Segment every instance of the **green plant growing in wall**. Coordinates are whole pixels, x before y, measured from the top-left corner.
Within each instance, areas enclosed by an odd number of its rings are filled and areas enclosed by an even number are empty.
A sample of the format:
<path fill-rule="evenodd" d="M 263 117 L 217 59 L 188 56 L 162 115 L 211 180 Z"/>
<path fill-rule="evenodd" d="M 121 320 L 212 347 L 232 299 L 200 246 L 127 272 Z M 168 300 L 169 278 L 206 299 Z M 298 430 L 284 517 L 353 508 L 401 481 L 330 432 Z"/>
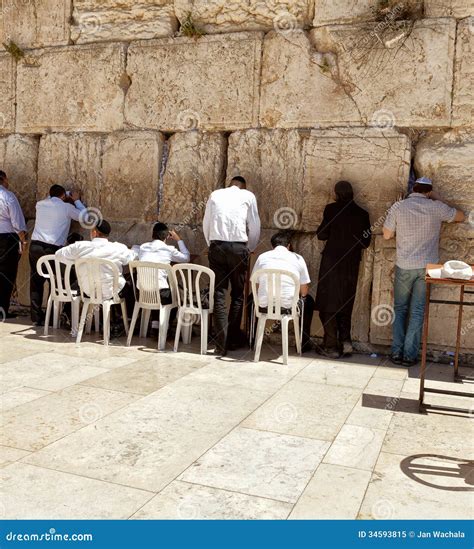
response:
<path fill-rule="evenodd" d="M 206 34 L 203 30 L 197 28 L 193 20 L 191 12 L 188 13 L 184 21 L 182 22 L 180 30 L 180 35 L 190 37 L 198 38 Z"/>
<path fill-rule="evenodd" d="M 7 43 L 3 43 L 3 45 L 6 51 L 17 61 L 21 60 L 25 57 L 25 53 L 24 52 L 16 43 L 11 40 L 10 40 L 8 44 Z"/>

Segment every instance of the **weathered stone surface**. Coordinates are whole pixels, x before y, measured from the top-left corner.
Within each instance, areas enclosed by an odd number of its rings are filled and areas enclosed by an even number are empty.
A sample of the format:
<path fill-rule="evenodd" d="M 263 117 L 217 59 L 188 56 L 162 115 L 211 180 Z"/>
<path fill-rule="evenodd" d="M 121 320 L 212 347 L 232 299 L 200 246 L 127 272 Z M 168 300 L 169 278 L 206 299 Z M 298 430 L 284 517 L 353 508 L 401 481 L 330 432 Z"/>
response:
<path fill-rule="evenodd" d="M 415 160 L 415 166 L 418 173 L 433 179 L 435 189 L 444 199 L 467 212 L 474 211 L 474 172 L 472 168 L 474 155 L 474 133 L 469 134 L 452 131 L 445 134 L 428 136 L 420 141 L 417 146 Z M 472 230 L 474 231 L 474 224 Z"/>
<path fill-rule="evenodd" d="M 160 166 L 164 139 L 158 132 L 118 132 L 103 136 L 92 134 L 52 134 L 41 137 L 38 170 L 38 200 L 47 195 L 50 186 L 54 183 L 59 183 L 68 188 L 78 188 L 82 190 L 84 202 L 90 207 L 99 208 L 103 216 L 109 220 L 127 222 L 143 220 L 148 221 L 156 218 Z"/>
<path fill-rule="evenodd" d="M 30 133 L 41 133 L 47 131 L 112 131 L 123 127 L 123 104 L 124 92 L 121 86 L 125 68 L 125 47 L 121 45 L 96 45 L 94 46 L 79 46 L 37 50 L 30 56 L 34 66 L 20 63 L 18 67 L 17 88 L 17 127 L 19 132 Z"/>
<path fill-rule="evenodd" d="M 361 22 L 378 21 L 381 30 L 400 18 L 418 18 L 422 16 L 433 18 L 438 17 L 451 17 L 462 18 L 473 14 L 474 9 L 471 0 L 406 0 L 402 2 L 390 0 L 387 8 L 377 9 L 377 2 L 373 0 L 315 0 L 315 13 L 313 26 L 318 26 L 340 24 L 348 24 Z"/>
<path fill-rule="evenodd" d="M 0 54 L 0 134 L 11 133 L 14 131 L 15 123 L 15 73 L 16 68 L 15 63 L 9 54 Z"/>
<path fill-rule="evenodd" d="M 373 285 L 371 334 L 370 339 L 373 344 L 390 344 L 392 337 L 393 305 L 393 283 L 395 264 L 395 240 L 385 241 L 378 236 L 376 244 Z M 430 313 L 430 329 L 428 341 L 432 348 L 444 350 L 455 347 L 458 310 L 456 306 L 431 304 Z M 440 261 L 442 262 L 453 258 L 452 248 L 454 242 L 459 242 L 456 258 L 474 264 L 474 239 L 466 237 L 461 227 L 445 227 L 442 235 Z M 474 312 L 471 307 L 465 307 L 461 346 L 462 352 L 469 352 L 474 350 Z M 458 290 L 436 286 L 433 290 L 433 299 L 458 300 L 460 295 Z"/>
<path fill-rule="evenodd" d="M 216 35 L 192 39 L 184 38 L 137 42 L 129 47 L 127 71 L 133 82 L 126 97 L 125 114 L 127 123 L 132 127 L 157 129 L 168 131 L 195 129 L 224 129 L 229 130 L 258 125 L 258 95 L 261 49 L 261 33 L 238 33 L 223 37 Z"/>
<path fill-rule="evenodd" d="M 424 127 L 447 126 L 451 121 L 451 94 L 453 71 L 454 45 L 456 24 L 453 19 L 433 19 L 401 24 L 398 29 L 384 33 L 385 44 L 381 43 L 375 32 L 376 24 L 333 26 L 316 28 L 308 34 L 302 31 L 295 31 L 285 36 L 274 31 L 266 35 L 264 43 L 260 121 L 264 127 L 305 127 L 367 124 L 379 127 L 401 126 Z M 397 69 L 397 78 L 393 78 L 395 65 Z"/>
<path fill-rule="evenodd" d="M 208 33 L 232 32 L 246 30 L 270 30 L 274 28 L 283 32 L 300 27 L 310 26 L 312 17 L 313 5 L 313 0 L 250 0 L 243 2 L 230 2 L 226 0 L 175 0 L 175 12 L 181 22 L 185 21 L 189 13 L 197 28 Z"/>
<path fill-rule="evenodd" d="M 15 135 L 0 138 L 0 165 L 2 170 L 6 172 L 9 180 L 10 190 L 16 194 L 22 208 L 25 217 L 30 218 L 35 216 L 35 203 L 37 180 L 37 175 L 36 171 L 38 158 L 38 149 L 39 139 L 34 137 Z"/>
<path fill-rule="evenodd" d="M 474 16 L 463 21 L 458 24 L 456 54 L 453 106 L 453 117 L 452 126 L 474 126 Z"/>
<path fill-rule="evenodd" d="M 102 155 L 105 137 L 92 134 L 50 134 L 42 137 L 40 141 L 38 168 L 38 184 L 37 201 L 47 197 L 50 186 L 54 184 L 61 184 L 68 189 L 76 188 L 81 190 L 84 202 L 91 207 L 100 207 L 101 188 L 104 183 L 102 171 Z"/>
<path fill-rule="evenodd" d="M 385 210 L 397 199 L 398 195 L 406 190 L 410 160 L 410 149 L 407 137 L 391 131 L 343 129 L 306 132 L 275 130 L 251 130 L 232 134 L 229 139 L 228 180 L 234 175 L 241 174 L 248 179 L 249 189 L 256 193 L 263 227 L 286 228 L 307 231 L 315 231 L 321 221 L 325 205 L 333 200 L 334 185 L 338 180 L 347 179 L 353 184 L 357 202 L 369 211 L 375 232 L 381 232 Z"/>
<path fill-rule="evenodd" d="M 302 229 L 301 216 L 304 200 L 302 189 L 304 163 L 303 158 L 304 138 L 303 134 L 297 131 L 275 130 L 248 130 L 246 131 L 233 133 L 229 138 L 227 180 L 228 184 L 233 176 L 241 175 L 246 178 L 249 190 L 256 194 L 262 226 L 266 228 L 287 228 Z"/>
<path fill-rule="evenodd" d="M 3 27 L 4 39 L 11 40 L 19 46 L 23 48 L 64 45 L 68 44 L 69 36 L 69 22 L 71 10 L 71 0 L 3 0 Z"/>
<path fill-rule="evenodd" d="M 118 41 L 157 38 L 171 36 L 175 33 L 178 27 L 178 21 L 174 14 L 173 0 L 74 0 L 73 18 L 74 22 L 71 32 L 72 39 L 77 43 L 82 43 L 102 41 Z"/>
<path fill-rule="evenodd" d="M 163 177 L 163 187 L 161 191 L 161 199 L 159 207 L 159 216 L 161 221 L 188 225 L 197 225 L 202 223 L 207 201 L 211 192 L 223 184 L 224 178 L 226 147 L 226 139 L 223 134 L 192 131 L 174 134 L 168 141 L 169 152 Z"/>
<path fill-rule="evenodd" d="M 103 184 L 100 195 L 100 207 L 105 218 L 116 220 L 142 220 L 151 221 L 156 219 L 158 208 L 158 195 L 160 168 L 163 150 L 164 137 L 158 132 L 118 132 L 109 135 L 105 142 L 102 163 Z"/>

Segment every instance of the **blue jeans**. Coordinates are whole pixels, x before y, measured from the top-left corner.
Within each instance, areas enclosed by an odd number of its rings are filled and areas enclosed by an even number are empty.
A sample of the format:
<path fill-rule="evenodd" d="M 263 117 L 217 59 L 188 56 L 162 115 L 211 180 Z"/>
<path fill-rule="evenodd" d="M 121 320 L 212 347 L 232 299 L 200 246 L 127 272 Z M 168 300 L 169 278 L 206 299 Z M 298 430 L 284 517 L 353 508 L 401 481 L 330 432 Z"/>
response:
<path fill-rule="evenodd" d="M 408 360 L 416 360 L 418 357 L 422 334 L 426 296 L 425 269 L 402 269 L 397 266 L 395 272 L 394 301 L 395 317 L 393 325 L 393 335 L 392 354 L 399 355 Z"/>

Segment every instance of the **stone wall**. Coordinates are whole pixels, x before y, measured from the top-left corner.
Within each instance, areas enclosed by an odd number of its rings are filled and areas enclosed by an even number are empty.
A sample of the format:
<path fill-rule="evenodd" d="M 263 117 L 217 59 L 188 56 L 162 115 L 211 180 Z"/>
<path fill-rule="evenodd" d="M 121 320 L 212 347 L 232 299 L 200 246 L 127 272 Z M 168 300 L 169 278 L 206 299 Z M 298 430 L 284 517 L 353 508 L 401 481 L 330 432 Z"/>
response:
<path fill-rule="evenodd" d="M 207 258 L 201 223 L 208 194 L 237 174 L 245 175 L 258 200 L 264 230 L 258 251 L 268 250 L 271 233 L 280 226 L 297 230 L 296 247 L 307 259 L 314 283 L 317 277 L 322 246 L 313 235 L 336 181 L 343 178 L 352 181 L 358 202 L 369 210 L 376 238 L 362 260 L 354 322 L 354 336 L 363 347 L 390 343 L 390 309 L 393 299 L 394 242 L 384 242 L 380 235 L 386 209 L 405 191 L 411 162 L 419 173 L 433 178 L 440 194 L 467 212 L 474 212 L 474 59 L 474 8 L 472 0 L 405 0 L 398 3 L 368 0 L 3 0 L 0 16 L 0 58 L 0 159 L 32 225 L 35 201 L 45 196 L 50 185 L 56 182 L 81 188 L 86 204 L 99 210 L 113 225 L 115 238 L 131 245 L 149 239 L 153 220 L 159 219 L 174 224 L 186 238 L 196 261 L 206 264 Z M 444 227 L 441 241 L 442 259 L 459 258 L 474 264 L 474 213 L 467 224 Z M 453 347 L 454 310 L 437 305 L 430 340 L 433 350 Z M 474 311 L 467 309 L 462 342 L 466 352 L 474 352 Z M 22 260 L 19 294 L 23 302 L 27 301 L 28 265 Z M 313 331 L 321 333 L 317 319 Z M 439 295 L 452 296 L 445 289 Z"/>

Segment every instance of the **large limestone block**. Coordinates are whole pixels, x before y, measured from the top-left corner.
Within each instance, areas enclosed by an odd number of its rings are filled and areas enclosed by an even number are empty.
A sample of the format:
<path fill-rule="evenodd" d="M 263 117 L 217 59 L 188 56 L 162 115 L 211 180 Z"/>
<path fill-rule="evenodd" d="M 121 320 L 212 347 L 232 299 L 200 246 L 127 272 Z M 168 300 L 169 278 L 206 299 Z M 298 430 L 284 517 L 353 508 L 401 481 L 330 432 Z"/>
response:
<path fill-rule="evenodd" d="M 313 12 L 313 0 L 249 0 L 245 1 L 211 0 L 175 0 L 175 10 L 177 16 L 182 23 L 191 14 L 192 20 L 198 29 L 208 33 L 234 32 L 245 30 L 270 30 L 274 28 L 283 32 L 296 28 L 310 26 Z"/>
<path fill-rule="evenodd" d="M 256 194 L 263 226 L 267 227 L 293 229 L 305 231 L 315 231 L 321 221 L 325 205 L 333 201 L 335 183 L 342 179 L 350 180 L 354 187 L 356 201 L 370 212 L 374 232 L 381 232 L 385 211 L 407 187 L 410 159 L 410 146 L 408 138 L 395 132 L 361 129 L 315 130 L 311 132 L 299 132 L 295 130 L 251 130 L 232 134 L 229 140 L 228 179 L 239 173 L 248 179 L 249 188 Z"/>
<path fill-rule="evenodd" d="M 474 127 L 474 16 L 463 21 L 458 24 L 456 53 L 455 72 L 453 104 L 453 126 L 467 126 Z"/>
<path fill-rule="evenodd" d="M 11 133 L 14 131 L 15 123 L 15 79 L 16 65 L 12 58 L 9 54 L 0 54 L 0 134 Z"/>
<path fill-rule="evenodd" d="M 3 29 L 4 37 L 7 41 L 11 40 L 22 48 L 34 48 L 48 46 L 67 45 L 69 40 L 69 34 L 71 7 L 71 0 L 3 0 L 2 10 L 3 14 Z"/>
<path fill-rule="evenodd" d="M 91 134 L 50 134 L 41 138 L 38 168 L 38 199 L 45 198 L 52 183 L 61 183 L 67 188 L 77 188 L 81 190 L 85 202 L 89 207 L 99 209 L 103 217 L 112 221 L 130 222 L 149 221 L 156 219 L 160 168 L 164 138 L 157 132 L 117 132 L 106 136 Z"/>
<path fill-rule="evenodd" d="M 12 135 L 0 138 L 0 165 L 2 170 L 6 172 L 9 180 L 10 190 L 16 194 L 26 218 L 32 218 L 35 214 L 35 205 L 37 178 L 38 146 L 39 142 L 38 138 L 34 137 L 18 135 Z"/>
<path fill-rule="evenodd" d="M 17 127 L 19 132 L 30 133 L 43 133 L 47 131 L 112 131 L 123 127 L 123 106 L 124 92 L 123 87 L 125 66 L 125 47 L 121 45 L 95 45 L 66 47 L 38 50 L 31 54 L 32 65 L 19 64 L 17 83 Z"/>
<path fill-rule="evenodd" d="M 193 131 L 174 134 L 167 143 L 168 149 L 168 155 L 163 175 L 163 187 L 161 191 L 161 199 L 159 207 L 159 216 L 161 221 L 189 225 L 197 225 L 202 223 L 207 201 L 212 191 L 222 186 L 225 177 L 224 173 L 227 141 L 224 135 L 219 133 L 204 133 Z"/>
<path fill-rule="evenodd" d="M 67 189 L 81 189 L 83 200 L 89 207 L 100 207 L 101 190 L 104 183 L 102 171 L 102 154 L 104 146 L 104 137 L 91 134 L 50 134 L 41 137 L 39 150 L 38 173 L 38 185 L 37 200 L 47 197 L 50 186 L 54 184 L 61 184 Z"/>
<path fill-rule="evenodd" d="M 432 18 L 439 17 L 452 17 L 461 18 L 474 14 L 474 8 L 471 0 L 406 0 L 402 1 L 390 0 L 386 2 L 387 7 L 379 6 L 383 3 L 376 0 L 315 0 L 315 11 L 313 27 L 338 24 L 348 24 L 362 22 L 377 21 L 380 30 L 386 28 L 401 18 L 419 18 L 423 16 Z"/>
<path fill-rule="evenodd" d="M 238 33 L 224 36 L 205 36 L 198 39 L 180 38 L 132 43 L 129 49 L 127 71 L 132 81 L 125 103 L 125 115 L 127 123 L 132 127 L 159 129 L 163 131 L 170 131 L 196 129 L 222 129 L 229 130 L 258 125 L 258 95 L 262 38 L 260 33 Z"/>
<path fill-rule="evenodd" d="M 173 0 L 74 0 L 73 19 L 74 23 L 71 32 L 72 39 L 77 43 L 82 43 L 104 41 L 121 41 L 157 38 L 171 36 L 175 33 L 178 27 L 178 21 L 174 14 Z"/>
<path fill-rule="evenodd" d="M 447 126 L 451 121 L 451 99 L 455 33 L 456 25 L 453 19 L 433 19 L 401 24 L 397 29 L 384 34 L 385 44 L 381 42 L 374 31 L 376 24 L 332 26 L 316 28 L 308 34 L 301 31 L 294 31 L 286 36 L 273 32 L 266 35 L 264 45 L 260 121 L 264 127 L 305 127 L 366 124 L 378 127 L 404 126 L 423 127 Z M 398 68 L 394 79 L 394 67 Z"/>
<path fill-rule="evenodd" d="M 445 134 L 428 136 L 420 141 L 417 146 L 415 160 L 415 168 L 419 174 L 432 178 L 435 190 L 450 203 L 467 212 L 474 211 L 474 172 L 473 168 L 474 150 L 474 133 L 469 133 L 451 131 Z"/>
<path fill-rule="evenodd" d="M 283 228 L 302 229 L 301 215 L 304 202 L 302 191 L 303 171 L 304 166 L 303 159 L 304 138 L 303 134 L 295 130 L 249 130 L 241 132 L 234 132 L 229 138 L 227 180 L 229 184 L 232 177 L 240 175 L 246 178 L 249 190 L 255 193 L 257 200 L 261 220 L 263 228 Z"/>
<path fill-rule="evenodd" d="M 379 236 L 376 243 L 373 286 L 370 339 L 372 343 L 388 345 L 392 341 L 393 305 L 393 285 L 396 255 L 395 248 L 395 241 L 385 241 Z M 432 304 L 430 310 L 430 329 L 428 341 L 432 348 L 444 350 L 454 348 L 456 341 L 456 333 L 458 313 L 458 308 L 454 305 L 442 305 Z M 440 258 L 442 262 L 452 258 L 452 251 L 453 241 L 458 241 L 466 253 L 462 256 L 458 254 L 458 258 L 474 264 L 474 239 L 466 239 L 460 226 L 454 231 L 450 228 L 444 228 L 440 246 Z M 468 353 L 474 351 L 474 310 L 470 307 L 465 307 L 461 346 L 462 351 Z M 459 290 L 445 288 L 437 286 L 433 289 L 432 298 L 444 300 L 459 300 Z"/>
<path fill-rule="evenodd" d="M 151 221 L 156 219 L 158 208 L 158 194 L 160 170 L 164 139 L 159 132 L 118 132 L 109 135 L 105 142 L 102 161 L 103 185 L 101 189 L 101 210 L 104 218 L 118 220 L 140 220 Z"/>

